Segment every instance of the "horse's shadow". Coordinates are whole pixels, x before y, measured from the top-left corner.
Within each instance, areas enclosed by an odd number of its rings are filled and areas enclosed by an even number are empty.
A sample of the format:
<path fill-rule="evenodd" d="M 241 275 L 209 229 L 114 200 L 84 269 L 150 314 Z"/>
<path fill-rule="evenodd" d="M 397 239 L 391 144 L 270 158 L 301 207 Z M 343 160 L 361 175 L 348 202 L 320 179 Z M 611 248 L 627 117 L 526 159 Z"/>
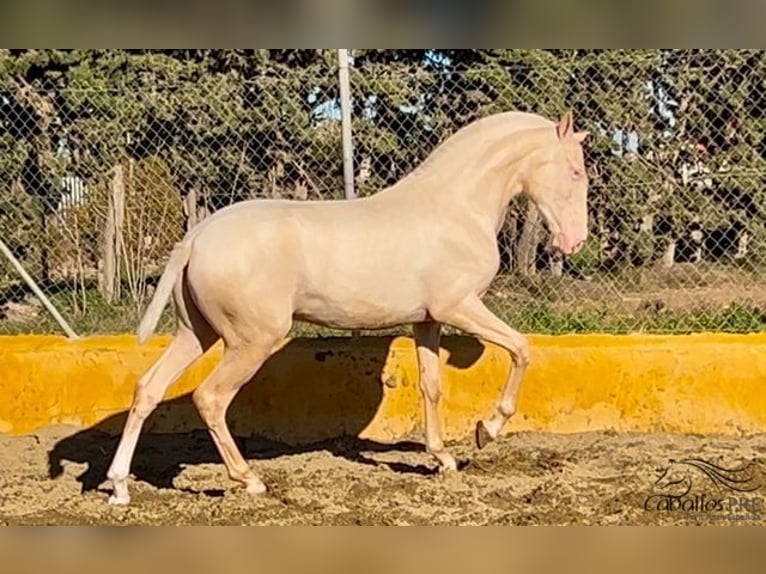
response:
<path fill-rule="evenodd" d="M 383 397 L 382 373 L 393 337 L 375 338 L 353 342 L 347 338 L 328 339 L 320 341 L 293 340 L 272 356 L 249 384 L 244 387 L 232 404 L 227 415 L 235 441 L 246 459 L 259 460 L 323 450 L 356 463 L 374 465 L 386 464 L 395 471 L 425 475 L 436 472 L 435 465 L 395 462 L 383 463 L 375 459 L 375 453 L 398 452 L 424 452 L 424 445 L 411 439 L 388 444 L 357 437 L 375 417 Z M 161 403 L 146 422 L 134 455 L 131 470 L 134 477 L 157 488 L 173 488 L 173 482 L 186 466 L 222 462 L 191 400 L 189 394 Z M 88 467 L 77 478 L 84 492 L 98 489 L 104 481 L 126 419 L 127 411 L 123 411 L 57 442 L 48 454 L 49 477 L 56 478 L 63 473 L 64 461 L 84 464 Z M 441 347 L 449 351 L 449 365 L 466 369 L 479 359 L 485 347 L 474 339 L 443 337 Z M 288 442 L 276 437 L 298 436 Z"/>

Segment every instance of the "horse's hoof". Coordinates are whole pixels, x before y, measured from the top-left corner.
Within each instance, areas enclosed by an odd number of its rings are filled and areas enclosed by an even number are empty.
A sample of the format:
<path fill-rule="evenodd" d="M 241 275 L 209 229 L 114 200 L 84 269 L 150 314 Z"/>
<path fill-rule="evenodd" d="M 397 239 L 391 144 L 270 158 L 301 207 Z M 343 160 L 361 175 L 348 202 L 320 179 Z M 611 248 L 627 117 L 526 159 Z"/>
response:
<path fill-rule="evenodd" d="M 113 494 L 109 496 L 107 503 L 112 506 L 125 506 L 129 505 L 130 501 L 130 497 L 126 495 L 118 496 Z"/>
<path fill-rule="evenodd" d="M 438 455 L 439 463 L 438 469 L 440 473 L 456 472 L 458 468 L 457 463 L 454 457 L 449 453 L 443 452 Z"/>
<path fill-rule="evenodd" d="M 267 488 L 263 482 L 260 479 L 256 478 L 248 480 L 245 486 L 248 494 L 252 496 L 261 496 L 267 492 Z"/>
<path fill-rule="evenodd" d="M 108 504 L 114 506 L 127 506 L 130 502 L 130 498 L 128 486 L 125 478 L 108 478 L 106 482 L 110 482 L 112 487 L 112 493 L 108 499 Z"/>
<path fill-rule="evenodd" d="M 476 425 L 475 433 L 475 437 L 476 445 L 479 450 L 483 449 L 485 446 L 494 440 L 494 437 L 490 434 L 485 425 L 483 421 L 478 421 Z"/>

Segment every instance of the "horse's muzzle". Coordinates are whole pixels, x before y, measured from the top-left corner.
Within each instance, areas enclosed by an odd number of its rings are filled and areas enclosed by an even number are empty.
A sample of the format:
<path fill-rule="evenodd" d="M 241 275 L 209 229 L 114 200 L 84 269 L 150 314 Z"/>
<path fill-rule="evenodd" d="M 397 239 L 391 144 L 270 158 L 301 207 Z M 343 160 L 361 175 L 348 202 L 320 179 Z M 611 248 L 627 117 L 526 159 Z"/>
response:
<path fill-rule="evenodd" d="M 585 244 L 587 238 L 579 238 L 562 232 L 554 235 L 552 242 L 552 247 L 565 255 L 573 255 L 579 252 Z"/>

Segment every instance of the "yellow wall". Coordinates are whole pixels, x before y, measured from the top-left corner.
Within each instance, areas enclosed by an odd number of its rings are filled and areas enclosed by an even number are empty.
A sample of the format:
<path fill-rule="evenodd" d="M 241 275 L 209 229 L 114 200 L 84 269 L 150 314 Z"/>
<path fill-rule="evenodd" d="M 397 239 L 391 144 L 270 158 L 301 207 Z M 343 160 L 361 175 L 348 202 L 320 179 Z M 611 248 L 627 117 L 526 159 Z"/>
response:
<path fill-rule="evenodd" d="M 696 433 L 766 432 L 766 335 L 701 334 L 684 336 L 602 335 L 532 336 L 532 362 L 522 389 L 518 413 L 505 430 L 568 432 L 607 429 L 630 431 L 672 431 Z M 238 396 L 228 415 L 236 434 L 257 434 L 288 442 L 319 440 L 345 432 L 380 441 L 420 438 L 422 410 L 417 383 L 417 363 L 411 338 L 367 337 L 360 339 L 297 339 L 289 341 Z M 46 425 L 60 423 L 120 432 L 137 378 L 157 359 L 169 339 L 161 336 L 138 348 L 133 335 L 90 338 L 75 342 L 52 336 L 0 337 L 0 432 L 24 434 Z M 466 337 L 444 337 L 442 344 L 444 395 L 441 407 L 447 439 L 470 435 L 477 419 L 490 414 L 511 363 L 504 350 Z M 218 345 L 171 387 L 164 402 L 144 428 L 157 432 L 176 432 L 202 427 L 188 395 L 221 357 Z"/>

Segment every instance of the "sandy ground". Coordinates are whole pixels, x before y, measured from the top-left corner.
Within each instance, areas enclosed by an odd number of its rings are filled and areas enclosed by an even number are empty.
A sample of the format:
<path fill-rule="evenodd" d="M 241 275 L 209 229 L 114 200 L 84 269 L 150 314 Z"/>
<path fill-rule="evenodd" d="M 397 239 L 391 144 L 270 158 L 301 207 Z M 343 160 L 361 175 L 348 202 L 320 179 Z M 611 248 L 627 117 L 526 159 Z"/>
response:
<path fill-rule="evenodd" d="M 310 525 L 519 524 L 766 524 L 766 434 L 746 437 L 714 437 L 603 432 L 569 435 L 522 433 L 510 435 L 478 452 L 469 440 L 451 446 L 463 466 L 457 473 L 439 474 L 419 443 L 402 443 L 388 447 L 349 438 L 296 450 L 254 439 L 239 441 L 249 459 L 270 488 L 269 495 L 253 498 L 229 481 L 206 433 L 142 436 L 133 468 L 136 480 L 131 482 L 132 506 L 113 508 L 106 504 L 107 493 L 101 484 L 117 440 L 94 431 L 78 432 L 59 426 L 25 437 L 0 437 L 0 525 L 133 524 L 306 524 Z M 725 485 L 718 487 L 695 466 L 669 466 L 670 460 L 694 457 L 732 468 L 750 460 L 746 478 L 750 491 L 737 493 Z M 657 482 L 664 470 L 671 488 L 692 485 L 685 497 L 688 513 L 675 509 L 644 509 L 647 496 L 670 493 Z M 716 499 L 727 500 L 726 521 L 716 509 L 706 512 L 698 507 Z M 654 508 L 663 499 L 654 497 Z"/>

